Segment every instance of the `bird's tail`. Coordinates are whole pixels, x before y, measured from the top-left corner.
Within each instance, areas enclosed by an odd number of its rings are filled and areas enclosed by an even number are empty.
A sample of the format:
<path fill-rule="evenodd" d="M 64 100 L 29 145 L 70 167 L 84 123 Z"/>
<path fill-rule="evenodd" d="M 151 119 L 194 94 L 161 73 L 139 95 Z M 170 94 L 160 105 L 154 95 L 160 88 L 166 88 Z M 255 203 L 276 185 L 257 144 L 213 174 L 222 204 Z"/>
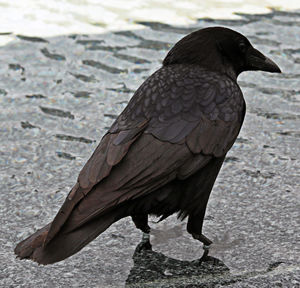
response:
<path fill-rule="evenodd" d="M 42 228 L 17 245 L 14 251 L 17 256 L 22 259 L 30 259 L 38 263 L 46 265 L 60 261 L 74 254 L 80 250 L 86 245 L 109 227 L 113 223 L 120 219 L 119 214 L 115 209 L 92 220 L 73 230 L 72 227 L 62 227 L 61 231 L 45 246 L 44 243 L 51 225 L 51 223 Z"/>

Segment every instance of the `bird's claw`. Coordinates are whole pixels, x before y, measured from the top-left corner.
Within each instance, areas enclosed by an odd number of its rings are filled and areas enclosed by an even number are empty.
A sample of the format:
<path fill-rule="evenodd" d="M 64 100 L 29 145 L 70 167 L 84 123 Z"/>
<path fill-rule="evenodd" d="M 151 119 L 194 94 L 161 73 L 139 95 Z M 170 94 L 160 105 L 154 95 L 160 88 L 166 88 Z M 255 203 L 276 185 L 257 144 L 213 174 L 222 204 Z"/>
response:
<path fill-rule="evenodd" d="M 202 256 L 197 262 L 199 265 L 204 261 L 207 259 L 209 252 L 210 246 L 211 248 L 212 241 L 202 234 L 192 234 L 193 238 L 198 240 L 203 243 L 203 248 L 204 252 Z"/>
<path fill-rule="evenodd" d="M 195 261 L 197 265 L 201 265 L 202 263 L 203 262 L 207 260 L 208 258 L 209 251 L 210 245 L 205 245 L 204 243 L 203 248 L 204 252 L 200 259 L 199 259 Z"/>
<path fill-rule="evenodd" d="M 136 249 L 137 252 L 139 253 L 144 250 L 152 250 L 152 246 L 150 242 L 150 235 L 147 233 L 143 233 L 142 241 L 139 243 Z"/>
<path fill-rule="evenodd" d="M 204 243 L 203 248 L 204 252 L 201 258 L 200 257 L 200 262 L 201 262 L 205 261 L 209 253 L 209 251 L 210 245 L 205 245 Z"/>

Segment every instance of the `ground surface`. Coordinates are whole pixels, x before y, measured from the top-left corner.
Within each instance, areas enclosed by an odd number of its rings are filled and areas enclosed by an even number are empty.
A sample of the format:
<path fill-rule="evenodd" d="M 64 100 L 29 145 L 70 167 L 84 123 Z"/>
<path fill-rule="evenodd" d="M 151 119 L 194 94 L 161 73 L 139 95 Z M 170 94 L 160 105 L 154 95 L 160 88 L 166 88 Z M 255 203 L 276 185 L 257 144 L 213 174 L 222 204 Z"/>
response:
<path fill-rule="evenodd" d="M 244 15 L 242 20 L 200 20 L 192 27 L 176 27 L 155 23 L 144 23 L 145 29 L 94 35 L 71 35 L 52 38 L 29 38 L 20 36 L 14 41 L 0 48 L 0 165 L 0 287 L 122 287 L 126 285 L 130 287 L 300 287 L 300 187 L 299 183 L 300 157 L 300 104 L 300 13 L 275 12 L 267 15 Z M 269 74 L 261 72 L 244 73 L 239 79 L 247 104 L 247 114 L 241 134 L 229 154 L 216 183 L 208 207 L 204 231 L 215 242 L 210 255 L 216 257 L 198 267 L 192 260 L 200 257 L 202 252 L 199 243 L 193 240 L 185 231 L 185 223 L 181 224 L 173 217 L 160 224 L 150 224 L 153 228 L 152 240 L 154 252 L 134 253 L 141 236 L 129 219 L 124 219 L 113 226 L 79 253 L 63 262 L 44 267 L 31 262 L 16 260 L 13 251 L 16 243 L 52 219 L 76 179 L 78 173 L 115 117 L 122 111 L 132 94 L 145 78 L 158 68 L 168 49 L 185 34 L 199 27 L 222 25 L 238 30 L 247 36 L 255 47 L 267 54 L 282 68 L 283 74 Z"/>

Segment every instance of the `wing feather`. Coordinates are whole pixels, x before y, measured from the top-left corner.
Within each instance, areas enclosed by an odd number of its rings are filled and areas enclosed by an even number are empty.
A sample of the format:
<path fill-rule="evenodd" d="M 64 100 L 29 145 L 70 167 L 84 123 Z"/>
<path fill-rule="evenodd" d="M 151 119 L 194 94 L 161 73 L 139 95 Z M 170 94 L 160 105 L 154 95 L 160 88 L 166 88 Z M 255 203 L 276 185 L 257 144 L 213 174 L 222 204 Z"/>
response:
<path fill-rule="evenodd" d="M 104 136 L 94 152 L 81 171 L 78 177 L 78 181 L 72 189 L 53 221 L 51 225 L 45 240 L 45 244 L 49 243 L 58 232 L 64 224 L 77 204 L 79 202 L 90 192 L 93 186 L 109 175 L 113 166 L 117 165 L 123 158 L 126 154 L 130 146 L 141 134 L 141 133 L 146 126 L 146 122 L 144 121 L 134 129 L 123 131 L 120 142 L 118 138 L 120 133 L 111 134 L 109 133 Z M 118 145 L 114 144 L 115 141 L 120 143 Z"/>
<path fill-rule="evenodd" d="M 242 94 L 236 82 L 222 74 L 205 70 L 197 66 L 179 65 L 171 65 L 162 68 L 149 77 L 136 92 L 125 109 L 116 120 L 80 173 L 76 184 L 69 194 L 65 202 L 52 223 L 46 239 L 47 244 L 64 225 L 64 231 L 70 231 L 79 227 L 88 221 L 122 203 L 149 193 L 165 185 L 176 178 L 183 179 L 191 175 L 208 163 L 212 157 L 223 157 L 234 143 L 242 124 L 245 111 L 245 105 Z"/>

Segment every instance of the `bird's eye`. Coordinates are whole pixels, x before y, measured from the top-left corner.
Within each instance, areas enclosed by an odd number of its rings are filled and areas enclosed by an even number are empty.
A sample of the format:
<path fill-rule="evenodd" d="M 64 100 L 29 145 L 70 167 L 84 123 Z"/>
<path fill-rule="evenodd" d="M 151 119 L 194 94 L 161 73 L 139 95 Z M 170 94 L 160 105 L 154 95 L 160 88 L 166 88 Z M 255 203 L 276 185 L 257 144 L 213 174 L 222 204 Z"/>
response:
<path fill-rule="evenodd" d="M 240 43 L 239 44 L 239 48 L 242 53 L 245 53 L 247 49 L 247 47 L 246 43 L 242 42 Z"/>

